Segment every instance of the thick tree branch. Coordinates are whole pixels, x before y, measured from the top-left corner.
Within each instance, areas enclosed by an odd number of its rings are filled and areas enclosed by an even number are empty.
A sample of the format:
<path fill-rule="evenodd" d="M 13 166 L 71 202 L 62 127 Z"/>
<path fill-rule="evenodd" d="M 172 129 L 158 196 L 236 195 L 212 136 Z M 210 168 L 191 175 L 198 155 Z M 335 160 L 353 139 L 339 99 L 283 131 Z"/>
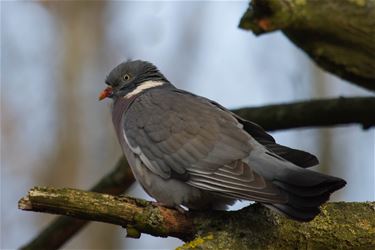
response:
<path fill-rule="evenodd" d="M 90 221 L 82 220 L 64 216 L 60 216 L 53 221 L 38 235 L 31 241 L 22 247 L 21 249 L 33 250 L 40 249 L 57 249 L 60 247 L 85 226 Z M 122 193 L 134 182 L 134 178 L 125 158 L 126 157 L 121 157 L 115 166 L 112 172 L 104 177 L 92 188 L 90 190 L 94 192 L 105 193 L 114 195 L 118 195 Z"/>
<path fill-rule="evenodd" d="M 308 54 L 319 66 L 328 71 L 367 89 L 374 91 L 375 85 L 375 0 L 332 0 L 328 1 L 306 0 L 252 0 L 248 9 L 240 21 L 240 27 L 244 29 L 251 30 L 257 35 L 277 30 L 281 30 L 289 39 Z"/>
<path fill-rule="evenodd" d="M 321 100 L 317 100 L 298 102 L 287 104 L 279 104 L 266 106 L 238 109 L 233 111 L 240 116 L 246 119 L 257 123 L 265 129 L 269 131 L 283 129 L 287 129 L 304 127 L 328 126 L 357 123 L 361 124 L 365 129 L 375 125 L 375 117 L 374 113 L 375 107 L 375 97 L 357 97 L 355 98 L 341 98 Z"/>
<path fill-rule="evenodd" d="M 278 215 L 258 204 L 233 212 L 218 211 L 214 212 L 188 213 L 183 214 L 173 209 L 158 206 L 151 202 L 128 197 L 117 197 L 104 194 L 68 189 L 60 189 L 37 187 L 29 191 L 28 195 L 19 201 L 19 209 L 61 214 L 87 220 L 93 220 L 115 224 L 128 228 L 132 235 L 136 235 L 140 232 L 162 237 L 171 236 L 187 241 L 196 237 L 193 241 L 183 246 L 184 249 L 195 247 L 206 248 L 211 246 L 217 249 L 248 249 L 252 248 L 273 249 L 291 249 L 296 247 L 314 249 L 340 247 L 370 249 L 375 246 L 375 202 L 359 203 L 332 203 L 324 206 L 322 214 L 310 223 L 299 223 Z"/>

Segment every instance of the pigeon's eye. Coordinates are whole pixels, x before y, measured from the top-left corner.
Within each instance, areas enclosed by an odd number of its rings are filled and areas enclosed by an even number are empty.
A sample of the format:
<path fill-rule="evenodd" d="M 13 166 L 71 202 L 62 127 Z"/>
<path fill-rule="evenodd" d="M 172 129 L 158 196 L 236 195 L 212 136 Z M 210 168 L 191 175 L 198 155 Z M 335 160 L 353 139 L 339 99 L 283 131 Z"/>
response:
<path fill-rule="evenodd" d="M 124 76 L 122 77 L 124 81 L 128 81 L 130 79 L 130 75 L 128 74 L 124 74 L 126 75 L 122 75 Z"/>

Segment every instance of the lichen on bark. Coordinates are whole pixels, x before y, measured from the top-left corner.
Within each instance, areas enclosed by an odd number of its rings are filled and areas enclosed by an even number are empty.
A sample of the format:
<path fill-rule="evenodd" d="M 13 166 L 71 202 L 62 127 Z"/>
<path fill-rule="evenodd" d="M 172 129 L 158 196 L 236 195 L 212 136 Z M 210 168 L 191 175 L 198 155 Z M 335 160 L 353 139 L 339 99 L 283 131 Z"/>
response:
<path fill-rule="evenodd" d="M 375 249 L 375 202 L 359 203 L 336 202 L 327 204 L 322 207 L 322 214 L 312 221 L 308 223 L 297 222 L 286 218 L 277 214 L 258 204 L 253 205 L 237 212 L 226 212 L 230 215 L 220 221 L 220 216 L 213 219 L 215 226 L 205 226 L 204 233 L 198 235 L 196 239 L 183 245 L 179 250 L 188 249 L 301 249 Z M 209 240 L 204 240 L 208 235 L 210 235 Z"/>

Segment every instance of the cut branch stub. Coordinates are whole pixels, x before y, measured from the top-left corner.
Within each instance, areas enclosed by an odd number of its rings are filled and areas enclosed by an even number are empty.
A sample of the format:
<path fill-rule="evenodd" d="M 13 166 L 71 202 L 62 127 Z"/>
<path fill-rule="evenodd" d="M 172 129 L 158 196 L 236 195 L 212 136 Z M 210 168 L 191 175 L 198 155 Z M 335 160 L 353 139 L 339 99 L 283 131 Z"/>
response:
<path fill-rule="evenodd" d="M 135 236 L 134 232 L 141 232 L 156 236 L 163 237 L 171 236 L 186 240 L 192 238 L 194 234 L 191 220 L 176 210 L 157 206 L 150 202 L 144 200 L 121 196 L 113 196 L 106 194 L 97 193 L 65 188 L 59 189 L 44 187 L 35 187 L 29 191 L 28 195 L 19 201 L 19 208 L 23 210 L 45 212 L 64 215 L 86 220 L 90 220 L 104 222 L 119 225 L 130 229 L 129 236 Z"/>
<path fill-rule="evenodd" d="M 333 0 L 327 1 L 305 0 L 253 0 L 240 21 L 240 28 L 251 30 L 257 35 L 277 30 L 282 30 L 285 35 L 295 44 L 303 50 L 322 68 L 342 78 L 350 81 L 369 90 L 375 91 L 375 0 Z"/>

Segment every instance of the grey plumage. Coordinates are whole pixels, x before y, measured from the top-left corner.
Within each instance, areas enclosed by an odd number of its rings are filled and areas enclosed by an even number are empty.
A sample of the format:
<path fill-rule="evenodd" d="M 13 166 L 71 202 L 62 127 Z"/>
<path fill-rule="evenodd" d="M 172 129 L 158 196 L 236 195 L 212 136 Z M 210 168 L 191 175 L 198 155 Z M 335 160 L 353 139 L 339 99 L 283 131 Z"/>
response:
<path fill-rule="evenodd" d="M 106 82 L 110 85 L 110 96 L 114 98 L 113 122 L 121 145 L 135 176 L 147 193 L 168 206 L 185 206 L 192 209 L 224 208 L 239 199 L 251 200 L 261 202 L 297 220 L 306 221 L 313 219 L 319 212 L 319 206 L 329 199 L 330 194 L 345 185 L 345 180 L 304 169 L 318 164 L 317 158 L 309 153 L 276 144 L 275 140 L 260 127 L 235 115 L 215 102 L 175 88 L 152 64 L 140 61 L 122 63 L 111 72 Z M 123 78 L 124 73 L 131 77 Z"/>

